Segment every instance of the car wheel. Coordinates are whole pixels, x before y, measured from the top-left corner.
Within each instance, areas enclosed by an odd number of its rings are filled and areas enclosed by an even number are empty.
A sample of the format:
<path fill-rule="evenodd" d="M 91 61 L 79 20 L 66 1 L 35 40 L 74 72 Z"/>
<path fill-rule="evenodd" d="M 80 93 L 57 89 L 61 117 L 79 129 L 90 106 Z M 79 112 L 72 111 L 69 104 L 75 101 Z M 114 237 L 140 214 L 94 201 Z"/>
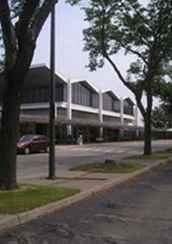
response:
<path fill-rule="evenodd" d="M 30 154 L 30 149 L 29 148 L 25 148 L 24 151 L 25 154 Z"/>

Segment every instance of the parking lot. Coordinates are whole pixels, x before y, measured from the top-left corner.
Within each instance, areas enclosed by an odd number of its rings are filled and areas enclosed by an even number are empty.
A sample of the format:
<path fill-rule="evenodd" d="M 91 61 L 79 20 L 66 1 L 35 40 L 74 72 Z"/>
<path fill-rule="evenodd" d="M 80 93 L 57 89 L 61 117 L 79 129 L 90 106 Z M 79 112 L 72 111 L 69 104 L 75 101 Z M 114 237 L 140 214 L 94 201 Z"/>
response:
<path fill-rule="evenodd" d="M 21 243 L 44 244 L 57 244 L 55 243 L 66 244 L 122 244 L 168 244 L 172 244 L 172 229 L 171 225 L 172 215 L 172 163 L 168 164 L 152 170 L 139 177 L 117 187 L 113 187 L 107 191 L 98 194 L 94 194 L 89 198 L 74 204 L 68 207 L 39 218 L 23 225 L 19 225 L 16 229 L 10 231 L 0 236 L 0 243 L 5 244 L 17 244 Z"/>

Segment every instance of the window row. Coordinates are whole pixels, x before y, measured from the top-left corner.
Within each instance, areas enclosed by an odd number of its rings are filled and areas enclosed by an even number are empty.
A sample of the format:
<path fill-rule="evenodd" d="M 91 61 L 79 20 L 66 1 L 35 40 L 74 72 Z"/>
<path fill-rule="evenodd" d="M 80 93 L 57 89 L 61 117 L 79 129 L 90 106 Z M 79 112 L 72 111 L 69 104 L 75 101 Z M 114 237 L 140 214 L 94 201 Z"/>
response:
<path fill-rule="evenodd" d="M 99 106 L 99 98 L 98 94 L 91 92 L 91 91 L 80 84 L 76 83 L 78 84 L 73 84 L 72 89 L 72 103 L 86 106 L 90 106 L 96 108 L 100 107 Z M 37 88 L 24 90 L 22 98 L 22 103 L 35 103 L 48 102 L 49 100 L 49 89 L 46 87 L 39 87 Z M 120 112 L 120 102 L 119 100 L 115 100 L 108 94 L 103 94 L 103 109 L 109 111 Z M 59 102 L 62 101 L 67 101 L 67 86 L 61 85 L 60 85 L 56 87 L 55 94 L 55 100 Z M 125 101 L 124 106 L 124 113 L 126 114 L 133 115 L 133 106 Z"/>
<path fill-rule="evenodd" d="M 120 112 L 120 101 L 116 100 L 115 100 L 110 96 L 108 94 L 104 94 L 103 97 L 103 109 L 105 110 L 117 112 Z"/>
<path fill-rule="evenodd" d="M 49 100 L 49 89 L 46 87 L 39 87 L 37 88 L 24 90 L 23 92 L 22 99 L 22 103 L 35 103 L 48 102 Z M 67 87 L 65 87 L 61 85 L 61 86 L 56 87 L 55 94 L 55 100 L 58 101 L 67 101 Z"/>
<path fill-rule="evenodd" d="M 78 83 L 77 84 L 73 84 L 72 89 L 72 103 L 77 104 L 83 105 L 86 106 L 91 106 L 97 108 L 98 106 L 98 96 L 97 94 L 92 92 L 88 89 L 82 85 Z"/>

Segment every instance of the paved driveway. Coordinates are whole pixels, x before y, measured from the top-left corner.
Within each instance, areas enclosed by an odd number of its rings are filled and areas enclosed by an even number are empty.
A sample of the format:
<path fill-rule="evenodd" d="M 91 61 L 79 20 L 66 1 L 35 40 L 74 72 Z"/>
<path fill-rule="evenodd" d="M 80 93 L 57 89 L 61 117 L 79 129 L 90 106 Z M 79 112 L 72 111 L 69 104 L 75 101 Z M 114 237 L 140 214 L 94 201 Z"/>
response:
<path fill-rule="evenodd" d="M 57 170 L 60 169 L 67 169 L 71 167 L 79 164 L 97 162 L 101 162 L 108 158 L 112 158 L 117 159 L 131 155 L 140 154 L 143 152 L 143 142 L 117 142 L 113 143 L 108 143 L 92 144 L 80 146 L 77 145 L 73 146 L 56 146 L 56 166 Z M 48 154 L 42 153 L 41 154 L 21 155 L 18 156 L 18 176 L 21 178 L 28 178 L 40 176 L 45 176 L 48 171 Z M 158 141 L 153 141 L 153 150 L 161 150 L 167 148 L 172 147 L 172 140 L 162 140 Z"/>
<path fill-rule="evenodd" d="M 4 236 L 0 236 L 0 243 L 5 244 L 17 244 L 16 237 L 21 240 L 24 236 L 31 244 L 146 244 L 172 244 L 172 164 L 148 173 L 136 179 L 131 182 L 112 189 L 105 193 L 100 194 L 71 206 L 58 212 L 46 216 L 19 227 L 13 232 L 8 233 Z M 25 243 L 24 241 L 20 243 Z"/>

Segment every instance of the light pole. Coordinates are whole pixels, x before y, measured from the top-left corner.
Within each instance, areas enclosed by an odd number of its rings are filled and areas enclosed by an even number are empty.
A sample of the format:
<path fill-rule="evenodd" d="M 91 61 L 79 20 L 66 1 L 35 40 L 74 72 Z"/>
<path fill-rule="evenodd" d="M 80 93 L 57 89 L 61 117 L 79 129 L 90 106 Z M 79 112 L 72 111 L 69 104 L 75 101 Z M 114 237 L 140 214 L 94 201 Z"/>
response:
<path fill-rule="evenodd" d="M 51 22 L 50 41 L 50 98 L 49 103 L 50 107 L 49 112 L 49 173 L 48 178 L 50 179 L 54 179 L 56 175 L 55 172 L 56 168 L 55 167 L 55 6 L 54 4 L 51 14 Z"/>

